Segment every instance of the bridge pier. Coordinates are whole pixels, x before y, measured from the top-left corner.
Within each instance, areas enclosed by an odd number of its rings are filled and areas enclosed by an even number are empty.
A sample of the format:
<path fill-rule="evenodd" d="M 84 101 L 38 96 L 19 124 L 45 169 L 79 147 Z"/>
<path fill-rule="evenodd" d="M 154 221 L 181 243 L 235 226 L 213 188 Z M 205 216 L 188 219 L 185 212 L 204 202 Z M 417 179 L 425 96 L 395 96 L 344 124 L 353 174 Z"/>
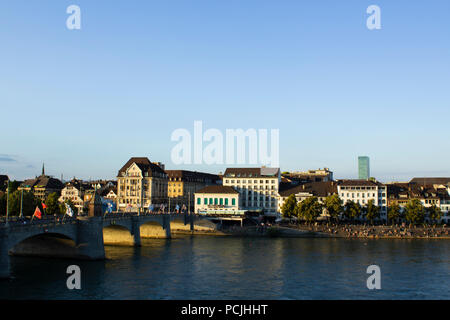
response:
<path fill-rule="evenodd" d="M 166 233 L 166 238 L 169 239 L 171 238 L 171 230 L 170 226 L 171 216 L 169 215 L 165 215 L 162 217 L 163 221 L 162 226 Z"/>
<path fill-rule="evenodd" d="M 103 224 L 102 217 L 90 217 L 86 219 L 79 219 L 78 222 L 77 246 L 80 254 L 83 258 L 94 260 L 100 260 L 105 258 L 104 244 L 103 239 Z"/>
<path fill-rule="evenodd" d="M 141 242 L 140 229 L 139 217 L 133 217 L 132 222 L 131 230 L 131 234 L 133 235 L 134 242 L 134 246 L 138 247 L 141 246 Z"/>
<path fill-rule="evenodd" d="M 7 278 L 10 276 L 10 260 L 9 253 L 8 238 L 6 230 L 6 227 L 0 227 L 0 279 Z"/>

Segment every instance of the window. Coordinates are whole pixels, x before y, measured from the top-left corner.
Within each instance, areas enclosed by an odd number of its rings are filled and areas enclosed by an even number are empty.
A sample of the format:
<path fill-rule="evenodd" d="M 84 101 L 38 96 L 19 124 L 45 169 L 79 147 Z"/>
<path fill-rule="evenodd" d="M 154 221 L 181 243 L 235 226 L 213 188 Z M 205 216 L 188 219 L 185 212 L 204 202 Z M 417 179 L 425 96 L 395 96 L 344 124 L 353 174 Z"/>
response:
<path fill-rule="evenodd" d="M 197 198 L 197 204 L 200 205 L 201 203 L 201 198 Z"/>
<path fill-rule="evenodd" d="M 228 198 L 225 198 L 225 204 L 227 207 L 228 203 Z"/>
<path fill-rule="evenodd" d="M 213 198 L 210 198 L 209 200 L 209 204 L 212 205 L 213 203 Z"/>
<path fill-rule="evenodd" d="M 220 205 L 223 205 L 223 198 L 220 198 Z"/>
<path fill-rule="evenodd" d="M 235 203 L 235 198 L 232 198 L 232 204 L 234 207 Z"/>
<path fill-rule="evenodd" d="M 214 198 L 214 204 L 217 205 L 218 203 L 218 198 Z"/>

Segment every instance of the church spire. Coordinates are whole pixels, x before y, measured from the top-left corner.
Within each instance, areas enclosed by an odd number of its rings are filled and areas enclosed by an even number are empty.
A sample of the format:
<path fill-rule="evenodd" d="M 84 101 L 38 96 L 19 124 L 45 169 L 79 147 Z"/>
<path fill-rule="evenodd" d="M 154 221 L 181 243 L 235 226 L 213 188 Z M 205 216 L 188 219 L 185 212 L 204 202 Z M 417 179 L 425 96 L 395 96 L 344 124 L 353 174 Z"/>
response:
<path fill-rule="evenodd" d="M 44 164 L 43 162 L 42 171 L 42 176 L 46 175 L 45 174 L 45 171 Z"/>

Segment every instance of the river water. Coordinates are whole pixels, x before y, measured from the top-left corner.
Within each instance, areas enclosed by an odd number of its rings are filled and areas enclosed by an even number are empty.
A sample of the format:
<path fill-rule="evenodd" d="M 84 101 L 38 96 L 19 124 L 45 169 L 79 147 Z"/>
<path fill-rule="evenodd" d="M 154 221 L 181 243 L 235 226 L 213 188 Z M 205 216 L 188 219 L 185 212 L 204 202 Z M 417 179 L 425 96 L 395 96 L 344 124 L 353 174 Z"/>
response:
<path fill-rule="evenodd" d="M 450 299 L 450 240 L 367 240 L 296 238 L 243 238 L 227 237 L 187 236 L 169 240 L 161 239 L 144 239 L 142 248 L 105 246 L 107 261 L 84 261 L 65 259 L 49 259 L 25 257 L 11 257 L 12 279 L 0 281 L 0 299 Z M 66 284 L 67 276 L 66 269 L 71 263 L 81 267 L 81 290 L 68 290 Z M 369 290 L 365 283 L 369 276 L 366 272 L 368 265 L 378 265 L 381 270 L 381 290 Z"/>

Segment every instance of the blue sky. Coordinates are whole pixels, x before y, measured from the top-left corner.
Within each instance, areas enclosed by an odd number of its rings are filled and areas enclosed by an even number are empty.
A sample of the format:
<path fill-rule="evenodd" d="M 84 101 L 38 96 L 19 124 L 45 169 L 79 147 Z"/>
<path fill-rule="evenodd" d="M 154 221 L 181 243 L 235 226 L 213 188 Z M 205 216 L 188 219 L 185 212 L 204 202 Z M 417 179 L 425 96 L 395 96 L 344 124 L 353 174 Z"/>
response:
<path fill-rule="evenodd" d="M 450 116 L 450 2 L 445 0 L 417 1 L 322 1 L 209 0 L 181 1 L 4 1 L 0 1 L 0 112 L 1 116 L 0 155 L 0 174 L 9 174 L 12 178 L 21 179 L 38 175 L 45 161 L 47 174 L 69 178 L 114 178 L 119 168 L 132 156 L 147 156 L 153 161 L 161 161 L 170 169 L 202 170 L 209 172 L 223 171 L 226 166 L 188 165 L 175 166 L 171 161 L 170 152 L 175 143 L 170 140 L 171 133 L 179 127 L 192 131 L 194 120 L 202 120 L 205 128 L 280 129 L 280 164 L 283 170 L 303 170 L 329 167 L 337 178 L 357 178 L 357 155 L 368 155 L 371 160 L 371 175 L 382 181 L 406 180 L 414 176 L 450 176 L 449 120 Z M 81 7 L 81 30 L 68 30 L 66 9 L 71 3 Z M 381 30 L 368 30 L 366 8 L 374 3 L 381 8 Z"/>

